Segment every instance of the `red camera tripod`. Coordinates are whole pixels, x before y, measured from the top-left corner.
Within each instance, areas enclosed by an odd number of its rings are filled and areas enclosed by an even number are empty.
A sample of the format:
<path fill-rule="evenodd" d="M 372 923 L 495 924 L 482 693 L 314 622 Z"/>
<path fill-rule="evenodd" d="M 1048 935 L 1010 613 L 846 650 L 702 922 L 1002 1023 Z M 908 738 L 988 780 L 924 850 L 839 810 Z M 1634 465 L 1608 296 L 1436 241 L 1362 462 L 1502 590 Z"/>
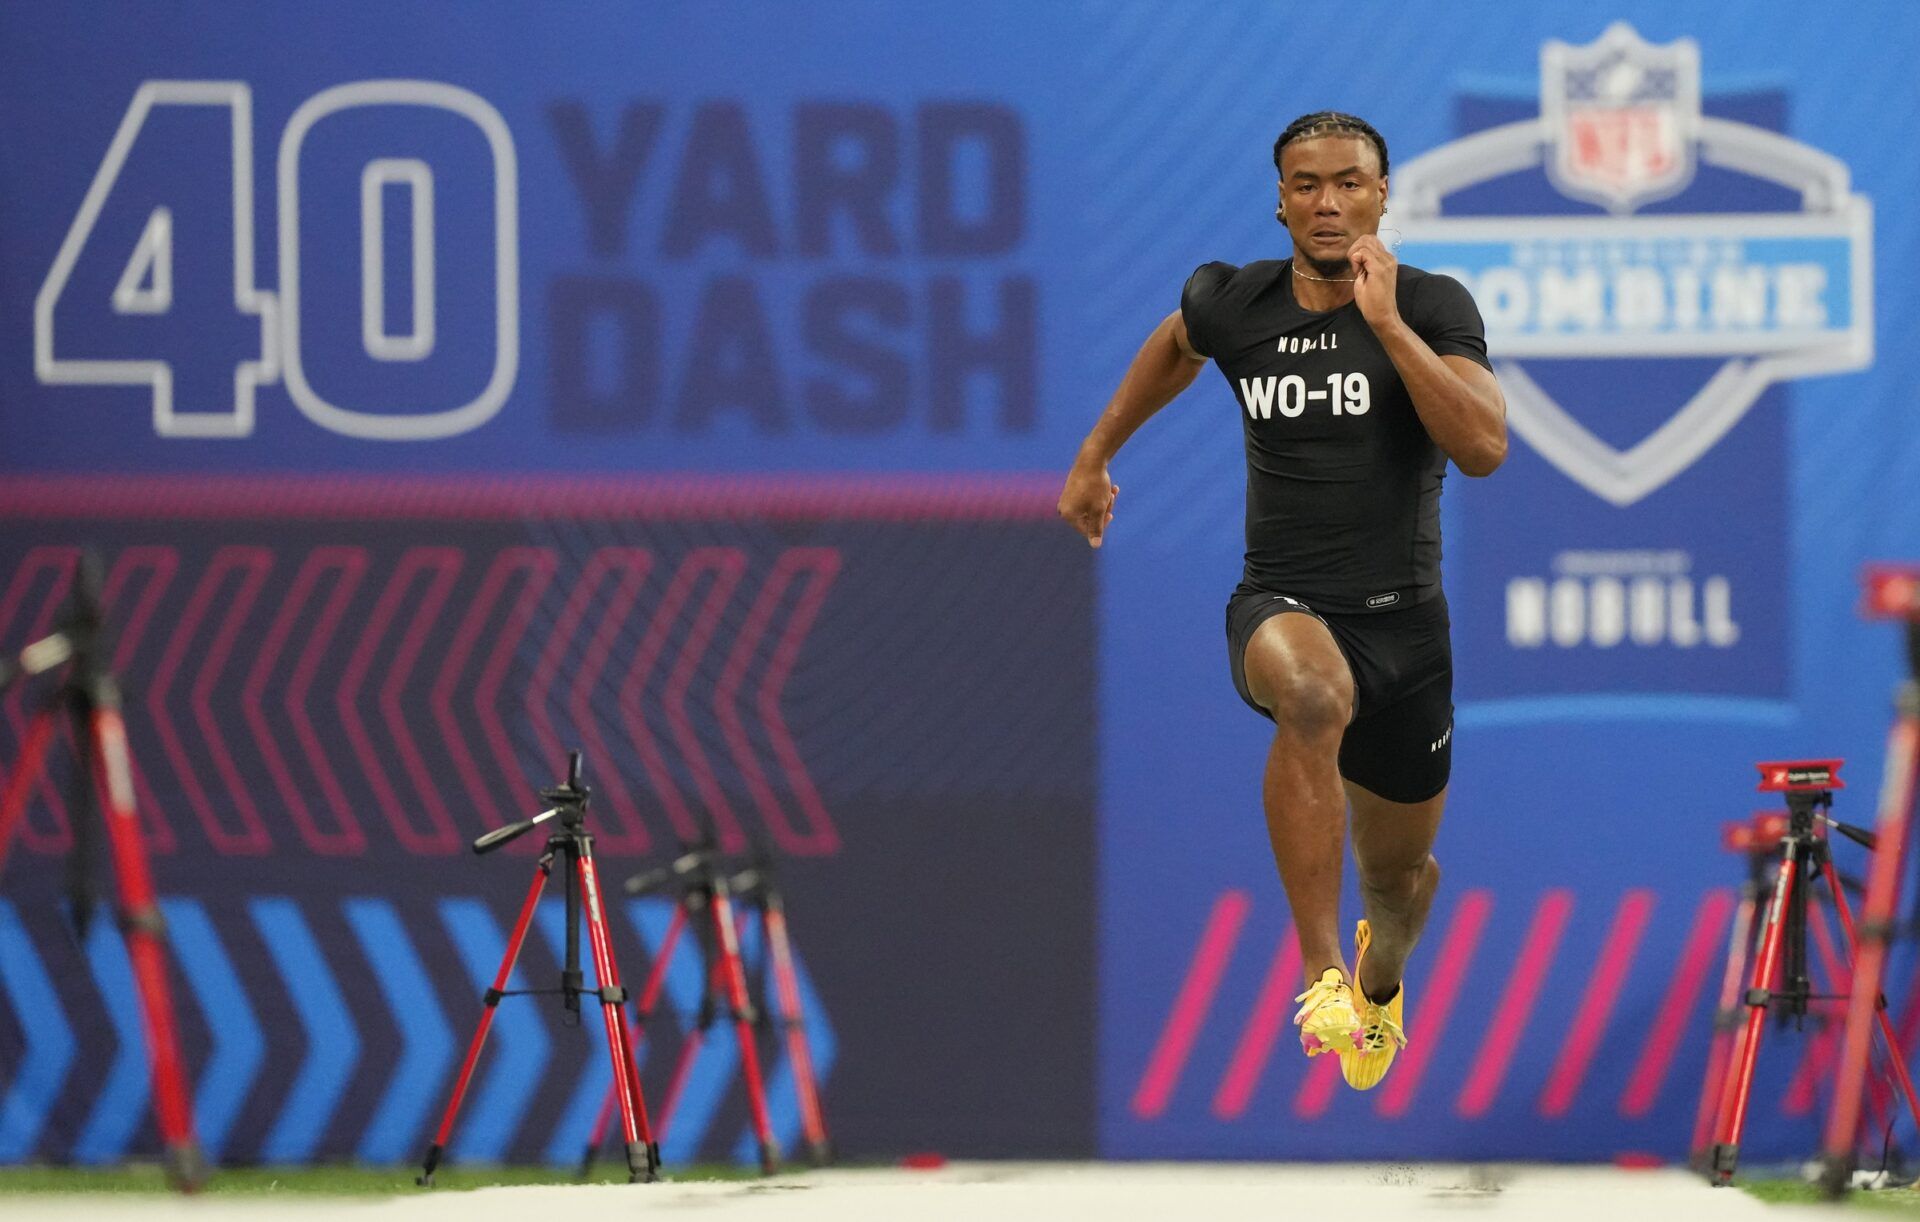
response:
<path fill-rule="evenodd" d="M 1821 1183 L 1831 1197 L 1844 1193 L 1851 1179 L 1871 1044 L 1871 1015 L 1876 1015 L 1890 1045 L 1894 1045 L 1881 988 L 1899 900 L 1900 876 L 1920 773 L 1920 567 L 1870 566 L 1863 575 L 1863 613 L 1867 618 L 1903 621 L 1909 674 L 1895 693 L 1896 716 L 1889 733 L 1877 824 L 1880 847 L 1869 875 L 1860 928 L 1861 945 L 1854 975 L 1831 1112 L 1823 1141 Z M 1892 1050 L 1899 1066 L 1897 1045 Z"/>
<path fill-rule="evenodd" d="M 483 1011 L 434 1139 L 425 1156 L 418 1185 L 431 1187 L 501 998 L 523 994 L 558 994 L 567 1008 L 577 1014 L 582 997 L 593 996 L 601 1005 L 623 1130 L 629 1182 L 654 1181 L 659 1164 L 658 1146 L 653 1140 L 623 1008 L 628 995 L 619 982 L 592 852 L 592 837 L 584 828 L 590 790 L 581 782 L 582 754 L 572 751 L 565 783 L 539 793 L 550 808 L 530 818 L 490 831 L 473 842 L 475 854 L 489 853 L 551 819 L 557 819 L 513 928 L 492 986 L 485 992 Z M 505 989 L 557 856 L 564 857 L 565 957 L 558 989 L 512 990 Z M 584 908 L 598 988 L 585 989 L 579 954 L 580 915 Z"/>
<path fill-rule="evenodd" d="M 670 964 L 684 932 L 690 930 L 700 943 L 706 978 L 697 1024 L 686 1036 L 670 1089 L 663 1122 L 669 1124 L 688 1074 L 713 1024 L 723 1009 L 734 1021 L 749 1109 L 763 1174 L 775 1174 L 781 1155 L 772 1132 L 759 1056 L 753 1028 L 757 1015 L 748 993 L 731 882 L 721 863 L 715 837 L 710 830 L 667 865 L 632 876 L 624 883 L 627 894 L 639 897 L 669 886 L 675 889 L 674 915 L 643 987 L 630 1042 L 638 1043 L 642 1025 L 652 1016 Z M 581 1161 L 582 1174 L 589 1169 L 604 1135 L 609 1108 L 604 1100 Z"/>
<path fill-rule="evenodd" d="M 84 926 L 93 913 L 90 871 L 94 850 L 92 820 L 97 793 L 105 798 L 103 814 L 110 841 L 119 898 L 118 915 L 136 985 L 151 1076 L 153 1108 L 171 1182 L 182 1191 L 195 1191 L 207 1175 L 196 1140 L 165 962 L 165 933 L 135 807 L 133 776 L 117 682 L 106 665 L 107 643 L 100 603 L 102 581 L 98 559 L 91 553 L 80 555 L 67 609 L 53 632 L 0 662 L 0 692 L 24 679 L 66 666 L 65 676 L 30 722 L 17 766 L 0 793 L 0 868 L 63 714 L 69 719 L 78 762 L 72 779 L 73 841 L 70 888 L 76 914 Z"/>
<path fill-rule="evenodd" d="M 766 943 L 766 994 L 772 998 L 773 1010 L 763 1010 L 763 1018 L 776 1024 L 787 1046 L 803 1133 L 807 1142 L 809 1161 L 817 1167 L 833 1162 L 833 1149 L 826 1127 L 792 946 L 786 918 L 784 896 L 771 852 L 762 845 L 749 868 L 732 879 L 734 893 L 759 912 Z"/>
<path fill-rule="evenodd" d="M 1920 1120 L 1920 1103 L 1875 984 L 1867 996 L 1879 1004 L 1859 1004 L 1867 964 L 1858 956 L 1855 924 L 1822 827 L 1831 827 L 1873 850 L 1877 837 L 1863 829 L 1840 823 L 1824 813 L 1832 808 L 1832 791 L 1845 787 L 1838 774 L 1843 761 L 1832 759 L 1761 763 L 1761 791 L 1781 794 L 1787 805 L 1786 826 L 1778 841 L 1778 863 L 1756 963 L 1743 1001 L 1748 1010 L 1744 1028 L 1735 1034 L 1719 1099 L 1713 1144 L 1708 1157 L 1709 1177 L 1717 1186 L 1730 1183 L 1736 1169 L 1764 1022 L 1770 1012 L 1800 1020 L 1813 1000 L 1836 1000 L 1848 994 L 1814 994 L 1805 938 L 1814 876 L 1823 877 L 1844 937 L 1847 964 L 1855 964 L 1847 1017 L 1849 1025 L 1877 1017 L 1889 1060 L 1917 1124 Z M 1875 853 L 1874 872 L 1897 860 L 1897 846 L 1881 843 Z M 1842 965 L 1830 962 L 1827 973 L 1838 978 Z"/>

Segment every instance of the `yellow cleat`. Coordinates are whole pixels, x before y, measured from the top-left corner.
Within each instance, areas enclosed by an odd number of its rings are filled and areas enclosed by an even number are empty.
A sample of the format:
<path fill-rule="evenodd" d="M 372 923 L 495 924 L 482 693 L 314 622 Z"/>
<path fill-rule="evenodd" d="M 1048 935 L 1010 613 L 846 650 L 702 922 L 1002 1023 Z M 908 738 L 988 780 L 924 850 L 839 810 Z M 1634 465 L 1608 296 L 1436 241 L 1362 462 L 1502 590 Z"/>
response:
<path fill-rule="evenodd" d="M 1349 1086 L 1359 1090 L 1371 1089 L 1383 1079 L 1398 1052 L 1407 1042 L 1403 1025 L 1405 982 L 1385 1005 L 1372 1003 L 1359 983 L 1361 966 L 1371 941 L 1370 923 L 1363 919 L 1357 925 L 1354 996 L 1357 1000 L 1356 1012 L 1360 1030 L 1353 1047 L 1340 1053 L 1342 1073 Z"/>
<path fill-rule="evenodd" d="M 1343 1057 L 1354 1049 L 1360 1026 L 1353 1000 L 1353 992 L 1338 968 L 1327 968 L 1316 982 L 1294 1000 L 1304 1003 L 1292 1020 L 1300 1029 L 1301 1044 L 1309 1058 L 1332 1050 Z"/>

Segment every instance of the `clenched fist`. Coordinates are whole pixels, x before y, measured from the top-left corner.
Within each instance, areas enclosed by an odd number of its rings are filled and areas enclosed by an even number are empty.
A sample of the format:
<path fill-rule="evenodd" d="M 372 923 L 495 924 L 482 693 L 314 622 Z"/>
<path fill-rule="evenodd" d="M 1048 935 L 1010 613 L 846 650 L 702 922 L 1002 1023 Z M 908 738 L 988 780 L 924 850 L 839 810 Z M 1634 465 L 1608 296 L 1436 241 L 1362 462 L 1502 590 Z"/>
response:
<path fill-rule="evenodd" d="M 1393 322 L 1398 316 L 1397 295 L 1397 261 L 1376 235 L 1368 234 L 1358 239 L 1350 249 L 1348 257 L 1355 274 L 1355 301 L 1366 321 L 1377 330 L 1383 324 Z"/>

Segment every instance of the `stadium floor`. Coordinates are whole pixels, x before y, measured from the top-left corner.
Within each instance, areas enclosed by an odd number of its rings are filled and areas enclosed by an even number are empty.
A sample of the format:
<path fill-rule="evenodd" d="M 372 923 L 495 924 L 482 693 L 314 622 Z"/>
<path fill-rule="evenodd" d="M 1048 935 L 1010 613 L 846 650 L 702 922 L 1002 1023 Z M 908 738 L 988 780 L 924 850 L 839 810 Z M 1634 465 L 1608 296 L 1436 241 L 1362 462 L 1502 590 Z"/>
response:
<path fill-rule="evenodd" d="M 1375 1220 L 1435 1216 L 1577 1220 L 1759 1218 L 1774 1208 L 1739 1191 L 1716 1190 L 1679 1170 L 1630 1171 L 1599 1167 L 1416 1165 L 977 1164 L 956 1164 L 936 1171 L 840 1170 L 798 1173 L 766 1181 L 511 1187 L 384 1198 L 197 1198 L 16 1197 L 0 1202 L 0 1212 L 11 1222 L 117 1217 L 151 1220 L 275 1215 L 301 1219 L 350 1219 L 354 1222 L 521 1222 L 528 1217 L 595 1216 L 598 1209 L 627 1211 L 644 1201 L 647 1212 L 725 1222 L 733 1219 L 944 1222 L 948 1220 L 1172 1219 L 1301 1216 L 1322 1205 L 1340 1216 Z M 1853 1212 L 1795 1206 L 1794 1218 Z"/>

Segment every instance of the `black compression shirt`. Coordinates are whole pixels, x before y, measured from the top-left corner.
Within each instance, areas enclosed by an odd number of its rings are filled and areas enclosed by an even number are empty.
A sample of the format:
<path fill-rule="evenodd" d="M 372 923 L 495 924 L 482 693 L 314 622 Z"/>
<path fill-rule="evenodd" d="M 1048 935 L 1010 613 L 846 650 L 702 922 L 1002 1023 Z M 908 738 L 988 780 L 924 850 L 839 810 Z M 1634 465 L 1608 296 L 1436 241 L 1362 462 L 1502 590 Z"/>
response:
<path fill-rule="evenodd" d="M 1260 261 L 1238 268 L 1218 261 L 1198 268 L 1184 287 L 1181 307 L 1193 349 L 1215 361 L 1240 402 L 1247 461 L 1245 584 L 1255 588 L 1289 594 L 1330 612 L 1382 611 L 1423 601 L 1440 592 L 1439 496 L 1446 461 L 1418 418 L 1404 383 L 1355 303 L 1322 314 L 1305 310 L 1295 300 L 1290 262 Z M 1482 322 L 1471 296 L 1456 280 L 1400 265 L 1396 295 L 1401 317 L 1437 354 L 1465 356 L 1489 368 Z"/>

